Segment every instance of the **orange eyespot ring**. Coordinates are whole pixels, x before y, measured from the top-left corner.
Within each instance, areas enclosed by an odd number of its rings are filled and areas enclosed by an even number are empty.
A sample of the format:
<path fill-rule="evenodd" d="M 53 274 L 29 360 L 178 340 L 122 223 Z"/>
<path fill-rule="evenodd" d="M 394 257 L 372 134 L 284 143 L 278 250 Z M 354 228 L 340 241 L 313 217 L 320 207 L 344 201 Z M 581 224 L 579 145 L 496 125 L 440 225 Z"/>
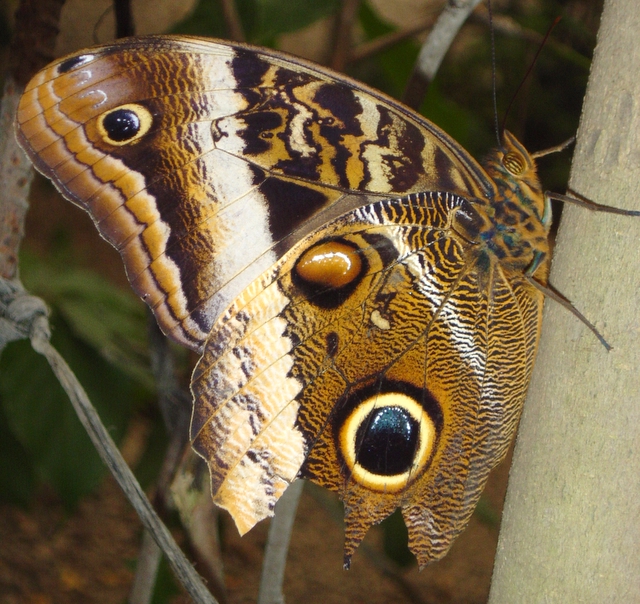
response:
<path fill-rule="evenodd" d="M 509 173 L 515 176 L 519 176 L 524 172 L 525 168 L 525 162 L 523 157 L 519 154 L 515 152 L 507 152 L 503 158 L 502 163 Z"/>

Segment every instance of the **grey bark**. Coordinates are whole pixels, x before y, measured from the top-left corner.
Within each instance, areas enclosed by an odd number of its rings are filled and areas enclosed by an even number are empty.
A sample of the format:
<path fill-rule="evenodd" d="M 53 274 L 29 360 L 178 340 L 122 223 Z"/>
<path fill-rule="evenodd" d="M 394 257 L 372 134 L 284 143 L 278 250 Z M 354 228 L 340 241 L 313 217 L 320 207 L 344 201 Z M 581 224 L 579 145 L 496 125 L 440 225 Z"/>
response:
<path fill-rule="evenodd" d="M 608 354 L 583 324 L 558 305 L 547 301 L 539 355 L 524 412 L 514 455 L 489 604 L 547 603 L 640 603 L 640 274 L 640 218 L 593 213 L 579 207 L 566 207 L 562 222 L 551 277 L 552 283 L 592 320 L 614 347 Z M 640 2 L 636 0 L 608 0 L 605 5 L 580 126 L 570 185 L 572 189 L 599 203 L 640 210 L 640 47 L 636 39 L 640 28 Z"/>

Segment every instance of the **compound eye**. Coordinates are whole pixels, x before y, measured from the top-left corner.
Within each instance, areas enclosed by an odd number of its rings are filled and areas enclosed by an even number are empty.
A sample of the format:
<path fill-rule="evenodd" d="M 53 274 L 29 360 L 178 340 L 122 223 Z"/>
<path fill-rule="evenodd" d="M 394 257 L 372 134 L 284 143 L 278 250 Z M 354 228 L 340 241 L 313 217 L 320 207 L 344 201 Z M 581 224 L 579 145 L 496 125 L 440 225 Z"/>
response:
<path fill-rule="evenodd" d="M 524 158 L 518 153 L 511 151 L 504 155 L 502 162 L 507 171 L 514 176 L 518 176 L 522 174 L 525 170 L 526 166 Z"/>

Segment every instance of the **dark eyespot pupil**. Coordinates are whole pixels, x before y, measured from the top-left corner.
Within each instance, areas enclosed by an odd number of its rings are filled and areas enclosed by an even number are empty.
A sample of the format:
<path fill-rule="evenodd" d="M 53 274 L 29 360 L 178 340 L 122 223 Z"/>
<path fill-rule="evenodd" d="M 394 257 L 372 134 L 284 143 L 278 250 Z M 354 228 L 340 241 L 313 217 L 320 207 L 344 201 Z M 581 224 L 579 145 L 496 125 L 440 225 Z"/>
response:
<path fill-rule="evenodd" d="M 419 424 L 403 407 L 389 406 L 373 410 L 357 430 L 356 437 L 356 454 L 357 462 L 365 469 L 375 474 L 390 476 L 400 474 L 409 470 L 412 464 L 417 447 L 419 435 Z"/>
<path fill-rule="evenodd" d="M 117 142 L 124 142 L 134 137 L 140 129 L 140 121 L 135 112 L 129 109 L 120 109 L 107 114 L 102 122 L 105 130 L 111 139 Z"/>
<path fill-rule="evenodd" d="M 87 55 L 80 55 L 69 59 L 61 63 L 58 68 L 58 74 L 66 73 L 79 66 L 90 61 L 94 58 L 94 55 L 89 54 Z"/>

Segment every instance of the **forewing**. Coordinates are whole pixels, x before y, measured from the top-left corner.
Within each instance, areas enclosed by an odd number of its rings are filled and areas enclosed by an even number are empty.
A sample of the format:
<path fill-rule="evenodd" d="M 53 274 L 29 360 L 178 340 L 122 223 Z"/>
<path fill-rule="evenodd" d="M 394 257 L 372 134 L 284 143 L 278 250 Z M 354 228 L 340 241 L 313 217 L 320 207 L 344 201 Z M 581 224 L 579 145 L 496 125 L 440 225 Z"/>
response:
<path fill-rule="evenodd" d="M 121 252 L 133 288 L 152 308 L 163 330 L 181 343 L 200 350 L 216 317 L 240 292 L 298 240 L 348 210 L 365 204 L 378 197 L 424 190 L 445 190 L 484 199 L 492 187 L 484 172 L 454 141 L 421 117 L 380 94 L 303 61 L 251 48 L 182 37 L 152 37 L 119 41 L 61 59 L 38 74 L 27 87 L 17 114 L 17 136 L 37 168 L 50 178 L 67 198 L 89 211 L 103 236 Z M 122 127 L 123 119 L 138 121 L 132 125 Z"/>

